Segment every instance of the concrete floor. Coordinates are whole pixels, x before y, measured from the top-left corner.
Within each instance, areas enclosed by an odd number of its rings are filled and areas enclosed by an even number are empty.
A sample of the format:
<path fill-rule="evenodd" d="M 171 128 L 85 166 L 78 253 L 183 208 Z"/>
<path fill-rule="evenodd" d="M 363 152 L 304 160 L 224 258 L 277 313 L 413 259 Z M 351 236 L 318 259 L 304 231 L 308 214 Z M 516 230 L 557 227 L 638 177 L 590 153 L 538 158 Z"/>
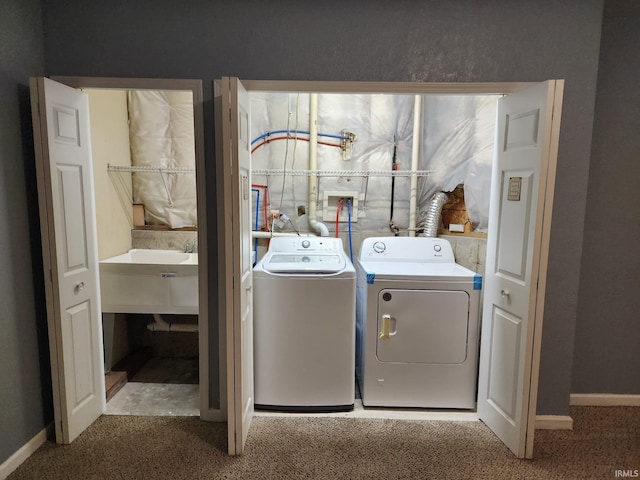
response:
<path fill-rule="evenodd" d="M 191 384 L 172 384 L 129 382 L 108 402 L 105 414 L 110 415 L 166 416 L 199 416 L 200 412 L 199 403 L 199 386 Z"/>
<path fill-rule="evenodd" d="M 147 362 L 137 374 L 118 391 L 108 403 L 105 414 L 110 415 L 167 416 L 199 416 L 200 412 L 199 388 L 198 383 L 198 365 L 197 358 L 170 358 L 154 357 Z"/>

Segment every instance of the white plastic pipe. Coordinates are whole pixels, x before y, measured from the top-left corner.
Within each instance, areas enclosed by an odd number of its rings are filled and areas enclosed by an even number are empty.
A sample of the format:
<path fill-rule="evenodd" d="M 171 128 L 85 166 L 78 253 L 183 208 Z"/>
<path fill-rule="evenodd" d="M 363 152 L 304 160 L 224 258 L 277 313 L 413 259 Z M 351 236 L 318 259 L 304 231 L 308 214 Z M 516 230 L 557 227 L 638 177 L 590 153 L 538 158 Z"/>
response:
<path fill-rule="evenodd" d="M 160 314 L 153 314 L 154 322 L 147 325 L 147 329 L 151 331 L 168 331 L 191 332 L 198 332 L 198 325 L 193 324 L 171 323 L 168 322 L 163 319 Z"/>
<path fill-rule="evenodd" d="M 318 133 L 317 126 L 318 104 L 318 93 L 310 93 L 310 124 L 309 129 L 310 133 L 309 138 L 309 170 L 313 171 L 317 170 L 317 149 Z M 309 194 L 308 197 L 308 216 L 310 229 L 314 230 L 324 237 L 329 236 L 329 231 L 326 225 L 318 221 L 316 216 L 318 191 L 317 193 L 317 175 L 310 175 L 308 181 Z"/>
<path fill-rule="evenodd" d="M 413 135 L 412 145 L 411 166 L 411 173 L 415 173 L 418 169 L 420 144 L 421 130 L 421 122 L 422 96 L 416 94 L 414 104 L 414 112 Z M 412 174 L 410 182 L 409 228 L 409 236 L 413 237 L 416 235 L 417 197 L 417 175 Z"/>

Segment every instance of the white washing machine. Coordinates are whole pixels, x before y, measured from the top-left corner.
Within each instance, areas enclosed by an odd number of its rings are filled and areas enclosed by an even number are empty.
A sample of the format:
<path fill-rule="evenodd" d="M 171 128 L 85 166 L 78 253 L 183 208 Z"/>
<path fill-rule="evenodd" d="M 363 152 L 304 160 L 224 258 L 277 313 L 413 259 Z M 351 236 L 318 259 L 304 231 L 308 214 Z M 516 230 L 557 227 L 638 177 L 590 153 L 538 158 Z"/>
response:
<path fill-rule="evenodd" d="M 476 396 L 480 297 L 483 277 L 456 263 L 450 243 L 446 239 L 422 237 L 379 237 L 365 239 L 357 264 L 357 373 L 363 404 L 368 406 L 475 409 Z"/>
<path fill-rule="evenodd" d="M 317 412 L 353 410 L 355 394 L 355 301 L 356 279 L 355 269 L 345 253 L 340 239 L 324 237 L 276 237 L 271 239 L 268 251 L 255 267 L 253 273 L 254 303 L 254 357 L 255 407 L 265 409 Z"/>

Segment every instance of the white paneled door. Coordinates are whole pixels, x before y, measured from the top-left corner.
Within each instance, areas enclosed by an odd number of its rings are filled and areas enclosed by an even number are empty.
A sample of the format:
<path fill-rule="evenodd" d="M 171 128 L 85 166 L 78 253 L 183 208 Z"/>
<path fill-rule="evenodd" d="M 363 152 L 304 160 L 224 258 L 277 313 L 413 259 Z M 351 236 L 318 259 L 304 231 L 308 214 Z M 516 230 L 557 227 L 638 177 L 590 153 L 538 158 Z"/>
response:
<path fill-rule="evenodd" d="M 89 124 L 88 99 L 85 93 L 45 78 L 32 78 L 31 93 L 41 229 L 42 229 L 48 326 L 52 368 L 56 439 L 60 443 L 70 443 L 105 410 L 105 391 L 99 294 L 97 249 Z"/>
<path fill-rule="evenodd" d="M 225 275 L 232 282 L 226 282 L 225 308 L 224 312 L 227 328 L 227 373 L 228 449 L 230 455 L 240 455 L 243 451 L 254 411 L 253 344 L 253 304 L 252 281 L 251 219 L 250 124 L 250 101 L 248 93 L 238 79 L 226 77 L 216 83 L 216 104 L 220 104 L 217 119 L 220 123 L 217 133 L 217 140 L 221 142 L 223 163 L 223 190 L 225 210 L 224 217 L 224 237 L 222 241 Z"/>
<path fill-rule="evenodd" d="M 562 94 L 562 81 L 547 81 L 499 99 L 489 225 L 479 372 L 478 415 L 518 457 L 532 457 L 539 358 L 539 346 L 544 300 L 550 219 L 552 204 L 560 110 L 558 101 Z"/>

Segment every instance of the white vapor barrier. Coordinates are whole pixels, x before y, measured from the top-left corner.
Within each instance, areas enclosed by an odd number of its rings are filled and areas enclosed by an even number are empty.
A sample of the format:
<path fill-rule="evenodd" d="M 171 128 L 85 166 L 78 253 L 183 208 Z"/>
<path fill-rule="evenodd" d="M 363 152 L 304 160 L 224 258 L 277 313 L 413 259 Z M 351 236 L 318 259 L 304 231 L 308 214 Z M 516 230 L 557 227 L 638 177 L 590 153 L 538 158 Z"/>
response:
<path fill-rule="evenodd" d="M 196 225 L 195 141 L 192 93 L 181 91 L 146 91 L 128 91 L 128 101 L 132 166 L 159 167 L 167 169 L 183 169 L 180 173 L 136 172 L 132 174 L 134 203 L 142 203 L 145 207 L 145 219 L 147 224 L 168 225 L 173 228 L 177 228 Z M 184 169 L 191 169 L 194 173 L 184 173 Z"/>
<path fill-rule="evenodd" d="M 453 190 L 457 184 L 464 183 L 474 212 L 474 223 L 482 228 L 487 217 L 495 114 L 495 97 L 459 96 L 429 96 L 423 98 L 423 124 L 421 141 L 420 170 L 434 170 L 433 175 L 419 178 L 418 212 L 427 206 L 432 192 L 446 189 Z M 392 172 L 394 153 L 398 171 L 410 170 L 413 135 L 413 112 L 415 96 L 411 95 L 366 94 L 318 94 L 318 127 L 317 170 Z M 309 170 L 309 142 L 301 140 L 266 140 L 286 136 L 279 132 L 260 139 L 267 132 L 281 130 L 309 131 L 309 93 L 294 93 L 251 92 L 251 138 L 256 139 L 252 156 L 252 170 Z M 328 208 L 331 219 L 324 221 L 331 233 L 335 232 L 336 203 L 329 208 L 322 199 L 325 191 L 355 193 L 358 198 L 358 220 L 351 225 L 353 233 L 389 234 L 392 178 L 383 176 L 357 176 L 318 177 L 318 220 L 322 220 L 323 210 Z M 252 182 L 256 184 L 267 184 L 269 193 L 269 209 L 284 212 L 292 221 L 275 230 L 309 232 L 307 215 L 298 217 L 299 205 L 308 210 L 308 177 L 276 174 L 264 175 L 253 174 Z M 409 223 L 410 177 L 396 177 L 395 181 L 394 222 L 406 236 Z M 321 144 L 340 145 L 340 139 L 322 135 L 340 135 L 343 129 L 356 135 L 350 156 L 345 159 L 339 147 Z M 259 188 L 261 197 L 258 212 L 258 227 L 264 227 L 264 191 Z M 290 136 L 308 139 L 308 134 L 291 132 Z M 346 232 L 347 224 L 341 221 L 340 232 Z M 256 195 L 254 191 L 252 204 L 255 210 Z"/>
<path fill-rule="evenodd" d="M 496 108 L 497 96 L 447 95 L 427 95 L 423 99 L 421 167 L 433 171 L 427 179 L 419 179 L 418 202 L 419 210 L 425 210 L 434 193 L 441 191 L 450 192 L 460 184 L 464 184 L 465 202 L 469 217 L 475 230 L 486 231 L 488 224 L 489 203 L 491 183 L 491 173 L 494 151 Z"/>

